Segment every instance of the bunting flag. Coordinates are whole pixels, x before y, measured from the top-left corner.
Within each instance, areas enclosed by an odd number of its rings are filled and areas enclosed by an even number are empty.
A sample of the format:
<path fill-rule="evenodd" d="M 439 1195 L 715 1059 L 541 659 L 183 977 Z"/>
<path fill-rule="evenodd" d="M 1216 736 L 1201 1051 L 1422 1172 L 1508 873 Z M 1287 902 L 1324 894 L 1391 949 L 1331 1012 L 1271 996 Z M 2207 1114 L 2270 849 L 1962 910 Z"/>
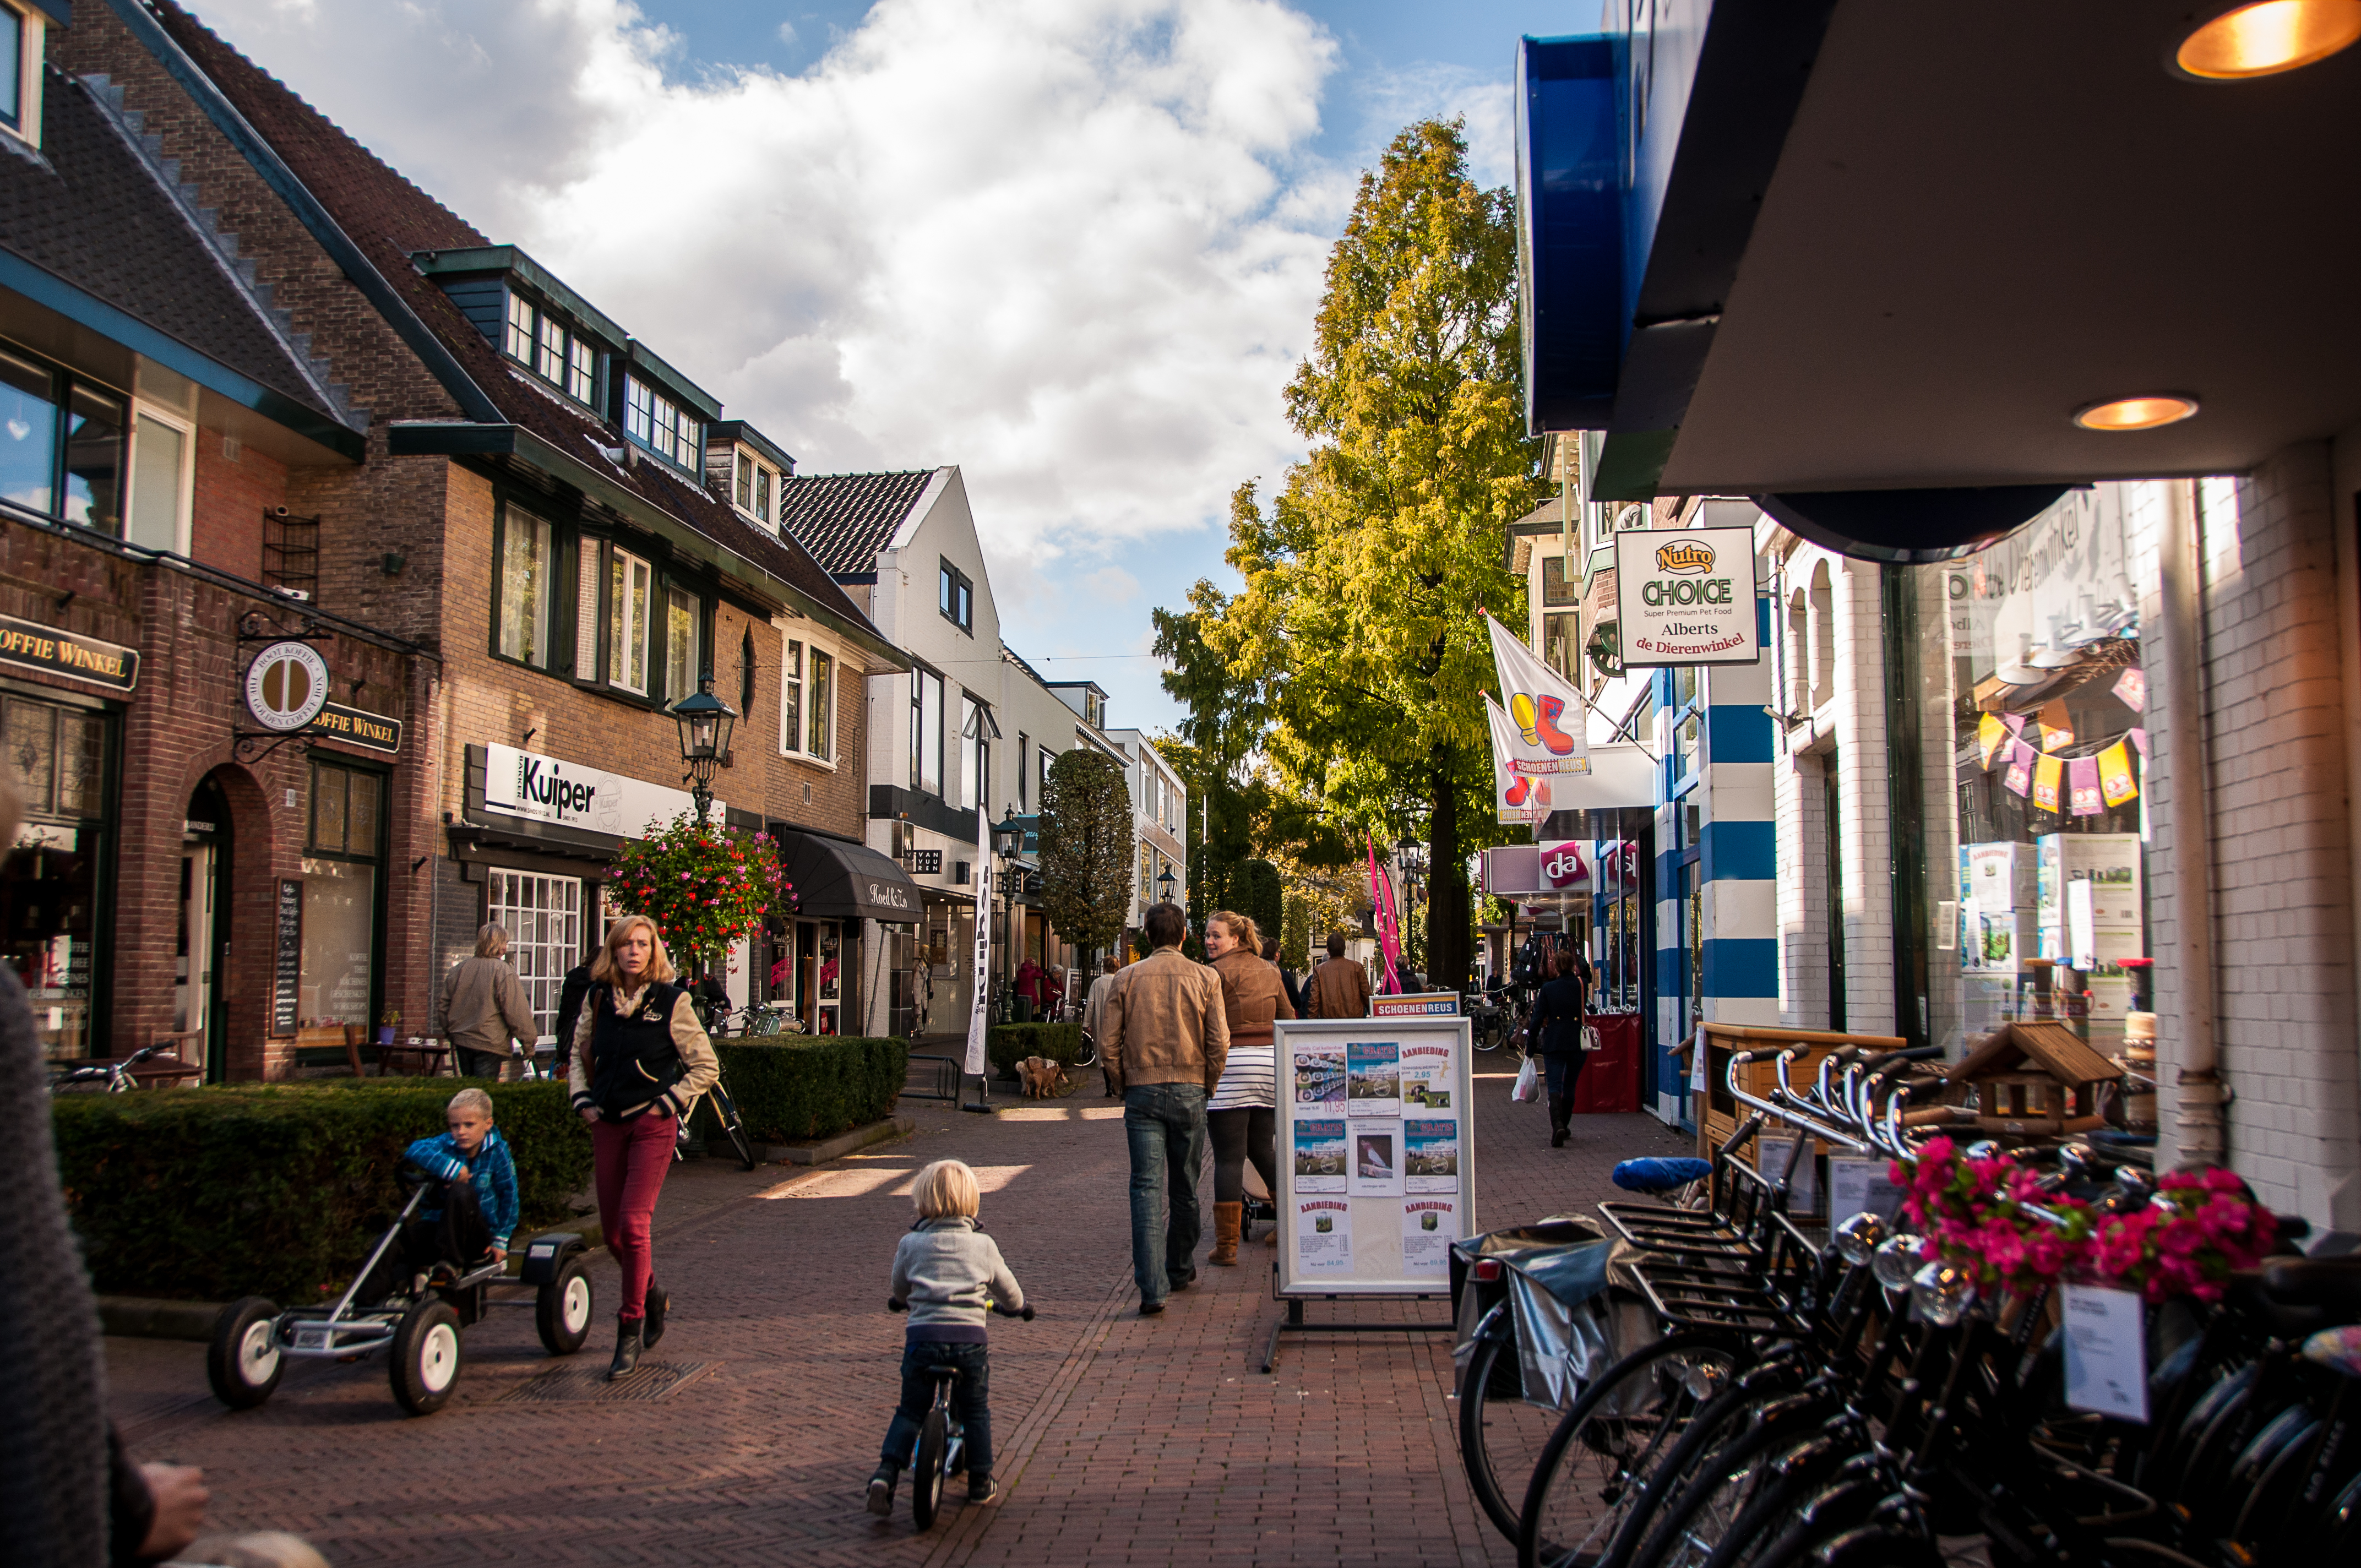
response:
<path fill-rule="evenodd" d="M 2074 733 L 2067 707 L 2062 697 L 2057 697 L 2043 706 L 2037 716 L 2040 748 L 2045 751 L 2061 750 L 2073 742 Z"/>
<path fill-rule="evenodd" d="M 2105 808 L 2102 793 L 2100 766 L 2096 757 L 2070 759 L 2067 763 L 2069 793 L 2071 815 L 2080 817 L 2102 814 Z"/>
<path fill-rule="evenodd" d="M 1510 763 L 1515 753 L 1513 723 L 1501 707 L 1486 693 L 1485 701 L 1492 747 L 1497 820 L 1505 823 L 1537 823 L 1550 813 L 1551 781 L 1548 776 L 1517 773 Z"/>
<path fill-rule="evenodd" d="M 1573 682 L 1540 660 L 1520 641 L 1487 613 L 1487 620 L 1502 699 L 1509 720 L 1505 749 L 1496 754 L 1510 772 L 1522 774 L 1589 773 L 1590 762 L 1586 736 L 1585 703 Z"/>
<path fill-rule="evenodd" d="M 1998 752 L 2009 735 L 2009 731 L 1996 715 L 1987 712 L 1981 715 L 1978 721 L 1977 737 L 1982 757 L 1982 765 L 1989 773 Z"/>
<path fill-rule="evenodd" d="M 2124 742 L 2118 741 L 2101 751 L 2096 759 L 2101 777 L 2100 782 L 2103 798 L 2108 806 L 2121 806 L 2136 797 L 2139 792 L 2134 781 L 2129 751 Z M 2143 731 L 2134 730 L 2134 736 L 2143 736 Z"/>
<path fill-rule="evenodd" d="M 2148 734 L 2145 729 L 2136 727 L 2128 731 L 2128 739 L 2133 747 L 2136 749 L 2144 762 L 2149 756 Z"/>
<path fill-rule="evenodd" d="M 2019 739 L 2012 748 L 2009 764 L 2003 781 L 2004 788 L 2022 797 L 2029 793 L 2037 754 L 2033 748 Z"/>
<path fill-rule="evenodd" d="M 2112 687 L 2113 694 L 2128 707 L 2136 712 L 2145 712 L 2145 675 L 2142 668 L 2131 667 L 2124 670 Z"/>
<path fill-rule="evenodd" d="M 2021 736 L 2026 727 L 2026 720 L 2023 715 L 2013 713 L 2002 713 L 2001 718 L 2003 723 L 2012 736 Z"/>
<path fill-rule="evenodd" d="M 2056 813 L 2060 810 L 2060 781 L 2063 771 L 2062 759 L 2045 752 L 2038 756 L 2035 765 L 2031 798 L 2039 808 Z"/>

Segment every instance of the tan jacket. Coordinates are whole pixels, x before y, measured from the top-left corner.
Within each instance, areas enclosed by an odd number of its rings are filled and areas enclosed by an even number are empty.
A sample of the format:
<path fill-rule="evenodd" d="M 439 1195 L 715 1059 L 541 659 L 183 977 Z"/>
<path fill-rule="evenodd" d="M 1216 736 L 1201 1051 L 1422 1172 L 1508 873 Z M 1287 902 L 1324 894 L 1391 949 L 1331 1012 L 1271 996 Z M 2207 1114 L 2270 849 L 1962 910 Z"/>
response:
<path fill-rule="evenodd" d="M 1241 948 L 1235 948 L 1215 959 L 1211 966 L 1220 977 L 1225 1016 L 1232 1045 L 1268 1044 L 1274 1038 L 1273 1019 L 1296 1017 L 1277 967 Z"/>
<path fill-rule="evenodd" d="M 515 968 L 502 958 L 472 957 L 454 966 L 445 975 L 441 998 L 447 1039 L 454 1047 L 506 1056 L 511 1036 L 531 1048 L 538 1042 L 538 1025 Z"/>
<path fill-rule="evenodd" d="M 1348 958 L 1333 958 L 1323 961 L 1312 974 L 1307 1008 L 1311 1016 L 1320 1018 L 1362 1018 L 1368 1014 L 1370 990 L 1366 970 L 1359 963 Z"/>
<path fill-rule="evenodd" d="M 1228 1053 L 1229 1040 L 1220 978 L 1213 969 L 1191 961 L 1176 948 L 1167 948 L 1124 970 L 1105 1005 L 1106 1031 L 1101 1048 L 1110 1086 L 1118 1090 L 1134 1084 L 1201 1083 L 1210 1095 L 1218 1085 Z"/>
<path fill-rule="evenodd" d="M 678 1115 L 719 1079 L 718 1057 L 706 1032 L 697 1018 L 691 992 L 684 986 L 677 997 L 668 1022 L 671 1038 L 684 1069 L 683 1078 L 649 1103 L 661 1114 Z M 577 1109 L 590 1105 L 592 1040 L 596 1023 L 595 987 L 580 1012 L 569 1069 L 570 1094 Z M 620 1016 L 636 1011 L 646 991 L 644 986 L 626 993 L 619 984 L 611 992 L 613 1012 Z M 642 1105 L 620 1113 L 625 1118 L 634 1117 L 649 1107 Z"/>

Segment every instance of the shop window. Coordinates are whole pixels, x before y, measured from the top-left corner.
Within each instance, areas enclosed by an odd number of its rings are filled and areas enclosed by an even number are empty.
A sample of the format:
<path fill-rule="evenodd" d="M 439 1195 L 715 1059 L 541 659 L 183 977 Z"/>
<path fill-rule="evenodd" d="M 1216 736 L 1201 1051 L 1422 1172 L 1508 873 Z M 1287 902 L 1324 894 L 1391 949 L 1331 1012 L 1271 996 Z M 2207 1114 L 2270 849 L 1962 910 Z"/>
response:
<path fill-rule="evenodd" d="M 665 677 L 664 694 L 667 701 L 677 701 L 698 690 L 700 641 L 701 602 L 692 591 L 675 585 L 665 588 Z"/>
<path fill-rule="evenodd" d="M 629 439 L 696 477 L 702 472 L 702 425 L 689 411 L 636 376 L 625 378 L 625 433 Z"/>
<path fill-rule="evenodd" d="M 370 1024 L 376 965 L 377 912 L 384 778 L 373 773 L 315 762 L 311 765 L 310 819 L 302 863 L 303 887 L 301 972 L 298 994 L 299 1027 Z"/>
<path fill-rule="evenodd" d="M 554 1044 L 565 973 L 583 960 L 582 883 L 580 879 L 494 869 L 487 876 L 487 920 L 502 927 L 509 935 L 508 960 L 517 971 L 536 1020 L 538 1039 Z"/>
<path fill-rule="evenodd" d="M 37 1035 L 47 1058 L 82 1057 L 93 1053 L 93 1003 L 101 928 L 96 915 L 109 830 L 104 797 L 109 730 L 104 715 L 11 695 L 0 700 L 0 749 L 26 813 L 12 852 L 0 864 L 0 942 L 28 993 Z"/>
<path fill-rule="evenodd" d="M 972 581 L 947 560 L 941 560 L 939 566 L 939 610 L 943 617 L 972 635 L 973 629 L 973 592 Z"/>
<path fill-rule="evenodd" d="M 555 594 L 554 538 L 550 524 L 512 504 L 503 504 L 500 534 L 496 648 L 500 656 L 544 669 L 548 667 L 552 600 Z"/>
<path fill-rule="evenodd" d="M 653 572 L 648 563 L 620 550 L 611 551 L 609 578 L 609 649 L 608 679 L 612 685 L 642 696 L 648 692 L 648 662 Z"/>

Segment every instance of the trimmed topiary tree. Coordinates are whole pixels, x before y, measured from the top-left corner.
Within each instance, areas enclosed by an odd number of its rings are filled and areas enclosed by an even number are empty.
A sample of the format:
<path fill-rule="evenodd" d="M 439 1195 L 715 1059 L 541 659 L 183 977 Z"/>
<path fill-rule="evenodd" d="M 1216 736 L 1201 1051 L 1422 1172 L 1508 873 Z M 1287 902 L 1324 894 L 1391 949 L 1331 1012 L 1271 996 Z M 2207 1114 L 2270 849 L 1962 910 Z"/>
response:
<path fill-rule="evenodd" d="M 1121 763 L 1100 752 L 1078 747 L 1056 757 L 1042 795 L 1040 831 L 1044 906 L 1053 926 L 1064 938 L 1087 949 L 1101 949 L 1113 946 L 1123 932 L 1128 909 L 1135 850 L 1132 804 Z"/>

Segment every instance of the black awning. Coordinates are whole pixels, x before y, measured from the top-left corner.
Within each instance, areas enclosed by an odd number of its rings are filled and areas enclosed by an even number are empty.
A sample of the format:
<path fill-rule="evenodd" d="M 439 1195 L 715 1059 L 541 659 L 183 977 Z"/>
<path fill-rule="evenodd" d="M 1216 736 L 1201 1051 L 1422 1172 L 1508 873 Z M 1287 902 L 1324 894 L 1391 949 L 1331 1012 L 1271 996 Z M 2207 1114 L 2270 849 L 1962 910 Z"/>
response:
<path fill-rule="evenodd" d="M 922 918 L 923 893 L 895 861 L 866 846 L 789 829 L 778 834 L 785 875 L 795 891 L 797 915 L 818 918 L 868 918 L 892 923 L 916 923 Z"/>

